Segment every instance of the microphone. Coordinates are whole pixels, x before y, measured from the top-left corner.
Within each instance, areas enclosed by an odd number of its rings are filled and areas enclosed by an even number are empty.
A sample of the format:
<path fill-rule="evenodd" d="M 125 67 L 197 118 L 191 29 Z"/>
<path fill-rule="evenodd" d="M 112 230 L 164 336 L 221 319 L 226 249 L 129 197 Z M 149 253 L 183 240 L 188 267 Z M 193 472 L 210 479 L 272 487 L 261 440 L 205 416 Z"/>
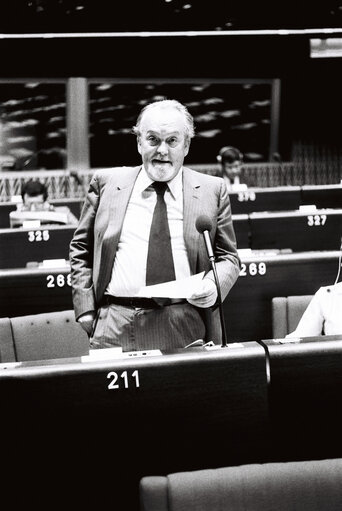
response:
<path fill-rule="evenodd" d="M 195 224 L 198 232 L 203 235 L 209 260 L 210 260 L 214 276 L 217 289 L 218 296 L 218 300 L 220 316 L 222 333 L 222 343 L 221 347 L 227 347 L 227 340 L 225 324 L 222 303 L 220 285 L 217 273 L 214 254 L 213 251 L 209 233 L 212 228 L 212 224 L 211 220 L 208 216 L 204 215 L 200 215 L 197 219 Z"/>
<path fill-rule="evenodd" d="M 211 231 L 212 227 L 212 223 L 209 217 L 205 215 L 202 215 L 197 218 L 196 223 L 196 227 L 197 231 L 201 234 L 203 234 L 206 247 L 209 259 L 214 262 L 214 256 L 210 238 L 209 233 Z"/>

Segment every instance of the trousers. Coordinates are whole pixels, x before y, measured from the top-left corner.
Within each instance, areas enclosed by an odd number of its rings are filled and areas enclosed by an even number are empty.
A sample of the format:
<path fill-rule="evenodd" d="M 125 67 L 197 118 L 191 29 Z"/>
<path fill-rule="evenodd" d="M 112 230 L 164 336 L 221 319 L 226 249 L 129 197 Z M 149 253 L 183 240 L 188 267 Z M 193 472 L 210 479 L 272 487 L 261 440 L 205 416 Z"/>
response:
<path fill-rule="evenodd" d="M 170 351 L 182 348 L 194 341 L 205 337 L 205 326 L 199 311 L 189 303 L 181 303 L 155 308 L 137 308 L 115 304 L 106 304 L 99 308 L 96 319 L 96 324 L 93 334 L 90 338 L 90 349 L 97 349 L 115 347 L 122 347 L 122 351 L 136 351 L 158 349 L 165 351 Z"/>

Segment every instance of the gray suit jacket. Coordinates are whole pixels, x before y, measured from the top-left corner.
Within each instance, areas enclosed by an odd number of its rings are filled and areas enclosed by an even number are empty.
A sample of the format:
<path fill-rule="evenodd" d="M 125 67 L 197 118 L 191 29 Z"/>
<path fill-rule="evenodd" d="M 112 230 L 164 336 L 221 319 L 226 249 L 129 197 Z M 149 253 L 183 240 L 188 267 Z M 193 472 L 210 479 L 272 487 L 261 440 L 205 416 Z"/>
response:
<path fill-rule="evenodd" d="M 95 171 L 91 180 L 79 222 L 70 245 L 71 278 L 73 301 L 76 319 L 85 312 L 97 310 L 109 282 L 126 210 L 134 184 L 141 167 L 119 167 Z M 222 299 L 223 301 L 239 276 L 240 262 L 236 247 L 236 240 L 231 218 L 231 211 L 228 193 L 223 179 L 200 173 L 183 167 L 184 235 L 191 270 L 193 274 L 204 271 L 214 280 L 203 237 L 196 229 L 195 223 L 198 215 L 207 215 L 212 221 L 213 226 L 210 235 L 215 256 L 217 273 L 220 282 Z M 208 329 L 212 323 L 211 310 L 203 310 Z M 218 314 L 215 320 L 217 328 Z"/>

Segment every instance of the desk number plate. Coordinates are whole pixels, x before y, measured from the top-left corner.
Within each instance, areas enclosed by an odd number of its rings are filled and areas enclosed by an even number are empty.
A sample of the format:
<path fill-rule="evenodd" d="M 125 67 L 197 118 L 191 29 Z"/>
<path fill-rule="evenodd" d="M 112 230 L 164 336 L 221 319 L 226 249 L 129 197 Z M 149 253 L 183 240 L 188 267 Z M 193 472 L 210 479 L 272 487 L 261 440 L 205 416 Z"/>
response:
<path fill-rule="evenodd" d="M 140 387 L 139 374 L 138 370 L 135 370 L 132 374 L 128 374 L 128 372 L 124 371 L 119 374 L 113 371 L 112 371 L 107 374 L 107 378 L 111 380 L 108 386 L 108 390 L 116 390 L 121 389 L 136 388 Z"/>

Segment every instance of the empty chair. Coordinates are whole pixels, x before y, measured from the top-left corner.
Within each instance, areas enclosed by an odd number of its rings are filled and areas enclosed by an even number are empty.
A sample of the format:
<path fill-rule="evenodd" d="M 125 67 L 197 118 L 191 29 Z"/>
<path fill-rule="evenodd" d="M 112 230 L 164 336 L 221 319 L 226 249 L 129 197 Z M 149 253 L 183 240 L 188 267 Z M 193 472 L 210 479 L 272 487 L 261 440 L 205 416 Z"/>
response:
<path fill-rule="evenodd" d="M 288 334 L 295 330 L 305 310 L 309 304 L 313 296 L 314 295 L 301 295 L 297 296 L 277 297 L 272 298 L 272 326 L 273 338 L 283 338 Z"/>
<path fill-rule="evenodd" d="M 77 357 L 89 354 L 89 344 L 87 335 L 80 325 L 76 322 L 73 309 L 53 312 L 9 318 L 10 317 L 0 318 L 0 362 L 30 361 L 37 360 Z"/>
<path fill-rule="evenodd" d="M 140 480 L 140 495 L 141 511 L 217 511 L 221 510 L 234 511 L 340 511 L 342 507 L 342 459 L 317 460 L 254 464 L 176 473 L 165 476 L 146 476 Z"/>

